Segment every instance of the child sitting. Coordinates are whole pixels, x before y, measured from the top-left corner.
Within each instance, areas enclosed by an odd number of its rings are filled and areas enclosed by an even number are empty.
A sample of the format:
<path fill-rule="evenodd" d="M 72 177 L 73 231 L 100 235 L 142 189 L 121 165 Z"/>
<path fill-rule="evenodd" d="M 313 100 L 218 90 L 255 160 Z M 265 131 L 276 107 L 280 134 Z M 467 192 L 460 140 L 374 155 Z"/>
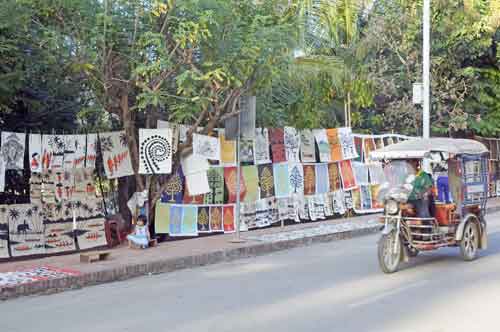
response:
<path fill-rule="evenodd" d="M 147 225 L 147 220 L 144 215 L 140 215 L 137 219 L 137 221 L 133 232 L 127 236 L 128 241 L 129 243 L 129 247 L 147 248 L 149 244 L 150 236 L 149 231 Z"/>

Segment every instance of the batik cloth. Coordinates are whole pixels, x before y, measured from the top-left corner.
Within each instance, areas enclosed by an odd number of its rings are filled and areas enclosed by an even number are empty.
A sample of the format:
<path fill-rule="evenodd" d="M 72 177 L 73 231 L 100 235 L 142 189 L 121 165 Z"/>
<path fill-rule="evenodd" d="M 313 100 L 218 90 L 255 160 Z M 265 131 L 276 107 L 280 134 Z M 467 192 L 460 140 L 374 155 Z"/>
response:
<path fill-rule="evenodd" d="M 273 163 L 283 162 L 287 161 L 286 157 L 284 137 L 284 128 L 270 128 L 269 131 L 272 155 L 272 159 Z"/>
<path fill-rule="evenodd" d="M 204 195 L 204 204 L 224 204 L 224 196 L 225 192 L 224 185 L 224 168 L 215 166 L 210 168 L 207 172 L 209 186 L 210 188 L 210 192 Z"/>
<path fill-rule="evenodd" d="M 139 174 L 170 174 L 172 170 L 172 131 L 170 128 L 158 129 L 141 129 L 139 131 Z"/>
<path fill-rule="evenodd" d="M 134 173 L 129 151 L 127 134 L 123 131 L 118 132 L 100 133 L 99 137 L 103 160 L 106 176 L 110 179 L 133 175 Z"/>
<path fill-rule="evenodd" d="M 326 130 L 327 129 L 314 129 L 313 132 L 318 148 L 319 154 L 319 158 L 321 162 L 330 162 L 331 160 L 331 155 L 332 155 Z"/>
<path fill-rule="evenodd" d="M 290 127 L 284 127 L 284 140 L 286 156 L 286 160 L 290 162 L 300 162 L 300 137 L 299 133 L 296 128 Z"/>
<path fill-rule="evenodd" d="M 324 163 L 320 164 L 316 164 L 315 167 L 315 193 L 318 194 L 325 194 L 329 192 L 330 191 L 329 186 L 329 179 L 328 164 Z"/>
<path fill-rule="evenodd" d="M 259 165 L 258 168 L 259 177 L 260 195 L 261 198 L 267 198 L 275 196 L 275 194 L 273 168 L 272 164 L 265 165 Z"/>
<path fill-rule="evenodd" d="M 161 201 L 167 203 L 182 203 L 183 201 L 184 180 L 184 176 L 180 166 L 174 174 L 168 176 L 167 183 L 165 187 L 165 191 L 163 192 L 161 197 Z"/>
<path fill-rule="evenodd" d="M 169 204 L 158 201 L 155 206 L 155 233 L 161 234 L 165 234 L 169 233 L 170 219 L 170 206 Z"/>
<path fill-rule="evenodd" d="M 256 164 L 266 164 L 271 163 L 270 148 L 269 134 L 267 128 L 257 128 L 255 138 L 255 160 Z"/>
<path fill-rule="evenodd" d="M 42 173 L 42 165 L 41 161 L 42 153 L 42 136 L 39 134 L 29 134 L 29 157 L 30 167 L 31 173 Z"/>
<path fill-rule="evenodd" d="M 353 172 L 351 162 L 350 160 L 345 160 L 340 162 L 339 161 L 339 166 L 341 174 L 343 189 L 346 191 L 352 189 L 354 189 L 356 186 L 355 178 Z"/>
<path fill-rule="evenodd" d="M 339 133 L 338 129 L 334 128 L 331 128 L 326 130 L 326 132 L 328 140 L 330 147 L 331 156 L 330 157 L 330 161 L 336 162 L 344 159 L 342 153 L 342 145 L 339 137 Z"/>
<path fill-rule="evenodd" d="M 20 170 L 24 169 L 24 162 L 25 144 L 26 134 L 22 133 L 6 132 L 1 132 L 1 156 L 3 160 L 5 166 L 5 170 Z"/>
<path fill-rule="evenodd" d="M 328 169 L 329 183 L 330 191 L 334 191 L 342 189 L 341 178 L 340 172 L 338 167 L 338 163 L 329 163 L 328 165 Z"/>
<path fill-rule="evenodd" d="M 310 129 L 305 129 L 300 131 L 300 153 L 301 161 L 305 163 L 312 163 L 316 162 L 316 158 L 315 139 L 313 133 Z"/>
<path fill-rule="evenodd" d="M 224 233 L 231 233 L 235 232 L 236 228 L 235 221 L 234 209 L 234 205 L 225 205 L 223 208 L 223 223 Z"/>
<path fill-rule="evenodd" d="M 235 165 L 236 163 L 236 141 L 226 140 L 224 135 L 223 133 L 219 133 L 220 144 L 221 148 L 221 163 L 224 165 Z"/>
<path fill-rule="evenodd" d="M 273 166 L 274 183 L 275 189 L 275 196 L 279 198 L 290 197 L 290 187 L 289 178 L 288 163 L 274 163 Z"/>
<path fill-rule="evenodd" d="M 296 163 L 290 163 L 289 165 L 288 163 L 289 170 L 288 172 L 289 176 L 289 180 L 290 192 L 294 194 L 303 195 L 304 193 L 304 170 L 302 164 Z"/>
<path fill-rule="evenodd" d="M 238 190 L 237 189 L 237 167 L 224 167 L 224 176 L 226 188 L 228 194 L 228 198 L 227 203 L 234 203 L 236 202 Z M 240 174 L 240 200 L 243 201 L 245 197 L 246 192 L 246 188 L 245 181 L 243 175 L 243 171 Z"/>
<path fill-rule="evenodd" d="M 256 202 L 259 198 L 259 182 L 258 171 L 257 166 L 253 165 L 245 166 L 241 168 L 244 181 L 246 188 L 246 194 L 243 200 L 245 202 Z"/>
<path fill-rule="evenodd" d="M 207 159 L 213 160 L 220 161 L 221 157 L 221 152 L 220 141 L 217 137 L 213 137 L 199 134 L 193 134 L 193 153 L 198 156 Z"/>
<path fill-rule="evenodd" d="M 341 147 L 342 157 L 344 159 L 353 159 L 358 157 L 358 153 L 357 153 L 355 144 L 354 139 L 351 128 L 347 127 L 341 127 L 343 128 L 338 128 L 337 131 Z"/>
<path fill-rule="evenodd" d="M 370 183 L 369 180 L 369 174 L 367 165 L 359 162 L 352 161 L 351 163 L 355 179 L 357 185 L 367 185 Z"/>
<path fill-rule="evenodd" d="M 314 195 L 316 191 L 316 180 L 315 169 L 315 165 L 308 165 L 304 164 L 303 166 L 304 180 L 304 195 Z"/>
<path fill-rule="evenodd" d="M 210 228 L 212 232 L 223 232 L 223 215 L 222 206 L 211 206 L 210 209 Z"/>

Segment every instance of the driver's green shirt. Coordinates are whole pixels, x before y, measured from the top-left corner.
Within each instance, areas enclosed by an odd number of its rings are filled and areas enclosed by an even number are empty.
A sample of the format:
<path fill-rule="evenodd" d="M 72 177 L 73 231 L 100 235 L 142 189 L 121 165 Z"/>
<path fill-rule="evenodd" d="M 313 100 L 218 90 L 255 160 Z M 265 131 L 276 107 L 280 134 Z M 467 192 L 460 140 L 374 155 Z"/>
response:
<path fill-rule="evenodd" d="M 433 185 L 433 181 L 432 176 L 427 173 L 423 171 L 419 172 L 412 184 L 413 186 L 412 192 L 410 194 L 408 198 L 408 200 L 417 200 L 422 198 L 424 193 L 430 189 Z"/>

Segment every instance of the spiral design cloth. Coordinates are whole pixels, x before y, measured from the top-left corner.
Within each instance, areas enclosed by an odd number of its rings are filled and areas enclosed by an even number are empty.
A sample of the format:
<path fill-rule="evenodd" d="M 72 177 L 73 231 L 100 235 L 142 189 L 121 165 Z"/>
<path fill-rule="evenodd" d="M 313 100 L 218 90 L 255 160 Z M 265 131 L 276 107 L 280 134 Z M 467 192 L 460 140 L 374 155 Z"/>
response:
<path fill-rule="evenodd" d="M 172 146 L 171 143 L 172 134 L 170 129 L 145 129 L 140 131 L 140 174 L 150 174 L 171 173 Z"/>

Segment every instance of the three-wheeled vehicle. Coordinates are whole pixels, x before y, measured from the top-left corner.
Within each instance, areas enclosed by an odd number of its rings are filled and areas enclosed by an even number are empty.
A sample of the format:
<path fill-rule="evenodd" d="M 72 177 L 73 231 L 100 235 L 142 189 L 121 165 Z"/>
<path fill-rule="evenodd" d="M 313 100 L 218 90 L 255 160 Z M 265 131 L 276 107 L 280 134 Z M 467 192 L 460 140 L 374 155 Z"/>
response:
<path fill-rule="evenodd" d="M 384 225 L 378 245 L 378 256 L 379 264 L 383 272 L 388 273 L 396 272 L 401 262 L 417 255 L 419 251 L 429 251 L 444 247 L 459 247 L 464 260 L 471 261 L 477 257 L 478 249 L 485 249 L 487 245 L 487 234 L 485 217 L 488 188 L 488 176 L 487 149 L 482 143 L 472 140 L 444 138 L 432 138 L 428 139 L 412 139 L 370 152 L 370 160 L 385 161 L 384 172 L 388 179 L 379 192 L 378 199 L 384 204 L 384 216 L 380 219 Z M 426 161 L 436 170 L 431 179 L 433 186 L 429 192 L 432 197 L 429 216 L 423 217 L 416 211 L 416 204 L 409 204 L 408 200 L 416 172 L 415 166 Z"/>

